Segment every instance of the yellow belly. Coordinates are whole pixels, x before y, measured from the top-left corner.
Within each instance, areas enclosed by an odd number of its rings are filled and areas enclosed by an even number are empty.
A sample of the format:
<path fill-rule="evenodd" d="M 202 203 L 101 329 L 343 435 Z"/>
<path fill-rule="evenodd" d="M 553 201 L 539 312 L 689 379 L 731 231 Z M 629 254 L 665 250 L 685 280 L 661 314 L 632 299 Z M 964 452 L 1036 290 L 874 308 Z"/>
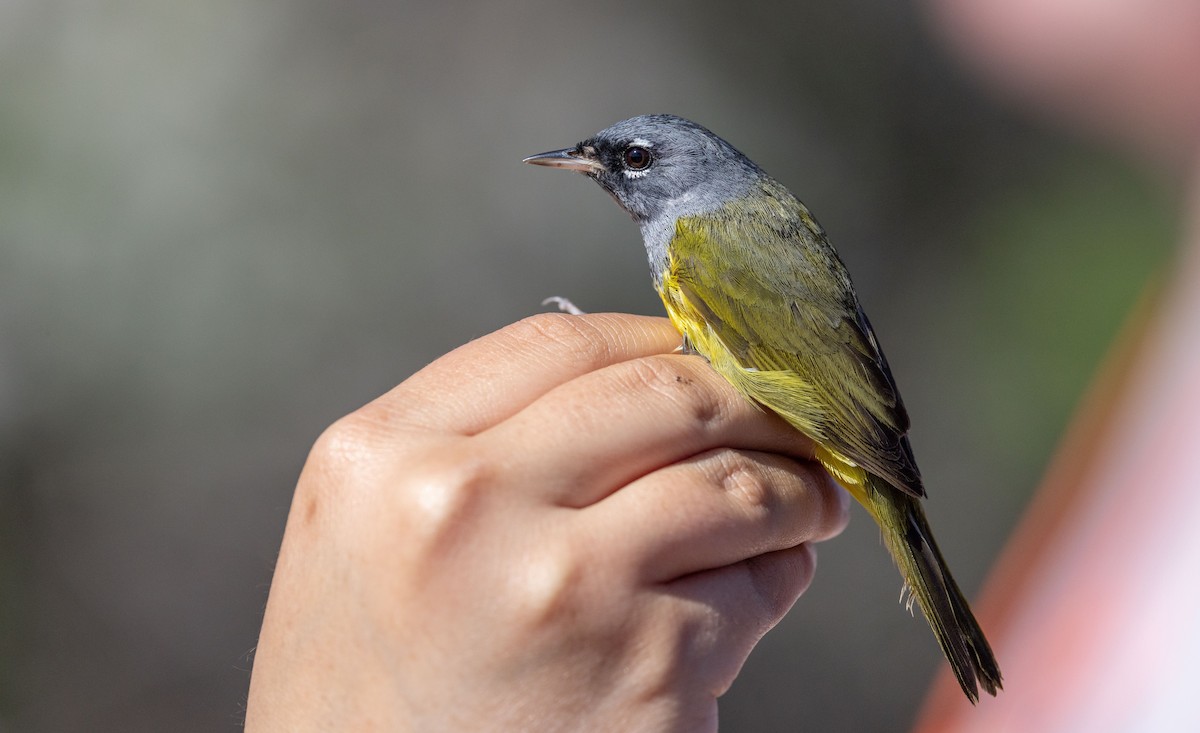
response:
<path fill-rule="evenodd" d="M 866 472 L 858 464 L 823 445 L 823 428 L 816 416 L 821 413 L 812 390 L 803 376 L 793 371 L 763 371 L 742 363 L 708 325 L 699 309 L 689 303 L 676 282 L 672 269 L 668 267 L 664 274 L 660 294 L 670 320 L 696 352 L 705 357 L 713 368 L 754 404 L 774 411 L 816 444 L 814 458 L 860 503 L 874 514 L 873 505 L 866 494 L 868 489 Z"/>

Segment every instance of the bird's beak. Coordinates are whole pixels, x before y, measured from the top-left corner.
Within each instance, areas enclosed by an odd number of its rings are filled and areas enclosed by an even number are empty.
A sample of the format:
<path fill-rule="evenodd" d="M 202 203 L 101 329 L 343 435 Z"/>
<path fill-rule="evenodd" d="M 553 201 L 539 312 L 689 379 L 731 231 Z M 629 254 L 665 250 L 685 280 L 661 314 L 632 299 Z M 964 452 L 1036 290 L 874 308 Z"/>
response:
<path fill-rule="evenodd" d="M 594 152 L 589 148 L 582 149 L 578 147 L 542 153 L 527 157 L 522 162 L 530 164 L 572 170 L 586 174 L 605 170 L 605 166 L 596 159 Z"/>

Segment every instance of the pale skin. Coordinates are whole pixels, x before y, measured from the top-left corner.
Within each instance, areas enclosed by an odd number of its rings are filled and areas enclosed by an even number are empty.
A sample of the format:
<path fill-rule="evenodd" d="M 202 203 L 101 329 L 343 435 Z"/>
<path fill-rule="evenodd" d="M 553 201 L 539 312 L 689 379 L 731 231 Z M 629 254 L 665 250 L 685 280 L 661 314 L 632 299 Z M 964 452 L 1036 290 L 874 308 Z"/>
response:
<path fill-rule="evenodd" d="M 716 731 L 718 698 L 728 689 L 757 641 L 782 618 L 814 577 L 814 543 L 838 534 L 847 523 L 847 497 L 811 459 L 812 444 L 776 417 L 752 407 L 698 357 L 675 354 L 681 338 L 666 319 L 607 314 L 579 316 L 545 313 L 458 348 L 328 429 L 316 443 L 298 482 L 255 656 L 246 723 L 249 731 L 387 730 Z"/>

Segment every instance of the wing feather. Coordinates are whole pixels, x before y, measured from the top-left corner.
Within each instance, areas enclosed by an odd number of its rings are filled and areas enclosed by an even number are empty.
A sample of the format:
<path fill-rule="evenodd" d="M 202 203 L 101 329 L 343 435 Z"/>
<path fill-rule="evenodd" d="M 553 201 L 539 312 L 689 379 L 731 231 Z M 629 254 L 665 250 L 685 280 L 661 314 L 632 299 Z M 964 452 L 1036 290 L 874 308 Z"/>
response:
<path fill-rule="evenodd" d="M 759 210 L 746 211 L 744 203 L 731 204 L 716 212 L 678 219 L 663 285 L 677 292 L 663 296 L 667 306 L 686 309 L 706 322 L 712 339 L 696 338 L 692 341 L 716 365 L 719 355 L 704 352 L 723 348 L 741 373 L 725 375 L 743 391 L 837 453 L 915 497 L 925 495 L 907 435 L 910 422 L 886 360 L 854 292 L 845 269 L 820 228 L 800 202 L 773 180 Z M 723 253 L 738 251 L 736 261 Z"/>

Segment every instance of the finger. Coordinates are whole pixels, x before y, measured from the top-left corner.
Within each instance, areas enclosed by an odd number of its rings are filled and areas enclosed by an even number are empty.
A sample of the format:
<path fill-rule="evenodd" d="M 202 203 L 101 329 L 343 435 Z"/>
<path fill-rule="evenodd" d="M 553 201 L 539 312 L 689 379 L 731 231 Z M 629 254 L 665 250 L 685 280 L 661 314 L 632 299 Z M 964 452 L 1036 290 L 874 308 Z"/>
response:
<path fill-rule="evenodd" d="M 686 460 L 639 479 L 587 510 L 600 536 L 622 536 L 619 548 L 639 577 L 648 582 L 665 582 L 701 571 L 731 565 L 759 555 L 829 538 L 841 532 L 848 521 L 848 496 L 819 465 L 769 453 L 720 449 Z"/>
<path fill-rule="evenodd" d="M 816 552 L 809 544 L 802 545 L 753 557 L 738 563 L 690 575 L 659 586 L 655 601 L 663 617 L 676 620 L 673 627 L 680 636 L 676 642 L 679 653 L 686 662 L 680 666 L 691 678 L 681 682 L 719 698 L 728 690 L 758 641 L 781 620 L 811 583 L 816 571 Z"/>
<path fill-rule="evenodd" d="M 470 436 L 503 420 L 553 388 L 576 377 L 613 364 L 653 354 L 669 353 L 680 344 L 680 336 L 667 319 L 619 314 L 600 314 L 577 316 L 549 313 L 528 318 L 471 342 L 443 356 L 370 405 L 370 411 L 382 413 L 381 420 L 397 417 L 407 424 Z"/>
<path fill-rule="evenodd" d="M 547 500 L 576 508 L 593 503 L 633 480 L 665 466 L 719 446 L 785 453 L 805 458 L 812 456 L 813 443 L 778 417 L 754 406 L 697 356 L 658 355 L 621 363 L 584 375 L 549 392 L 516 415 L 479 436 L 505 455 L 511 468 L 543 491 Z"/>

